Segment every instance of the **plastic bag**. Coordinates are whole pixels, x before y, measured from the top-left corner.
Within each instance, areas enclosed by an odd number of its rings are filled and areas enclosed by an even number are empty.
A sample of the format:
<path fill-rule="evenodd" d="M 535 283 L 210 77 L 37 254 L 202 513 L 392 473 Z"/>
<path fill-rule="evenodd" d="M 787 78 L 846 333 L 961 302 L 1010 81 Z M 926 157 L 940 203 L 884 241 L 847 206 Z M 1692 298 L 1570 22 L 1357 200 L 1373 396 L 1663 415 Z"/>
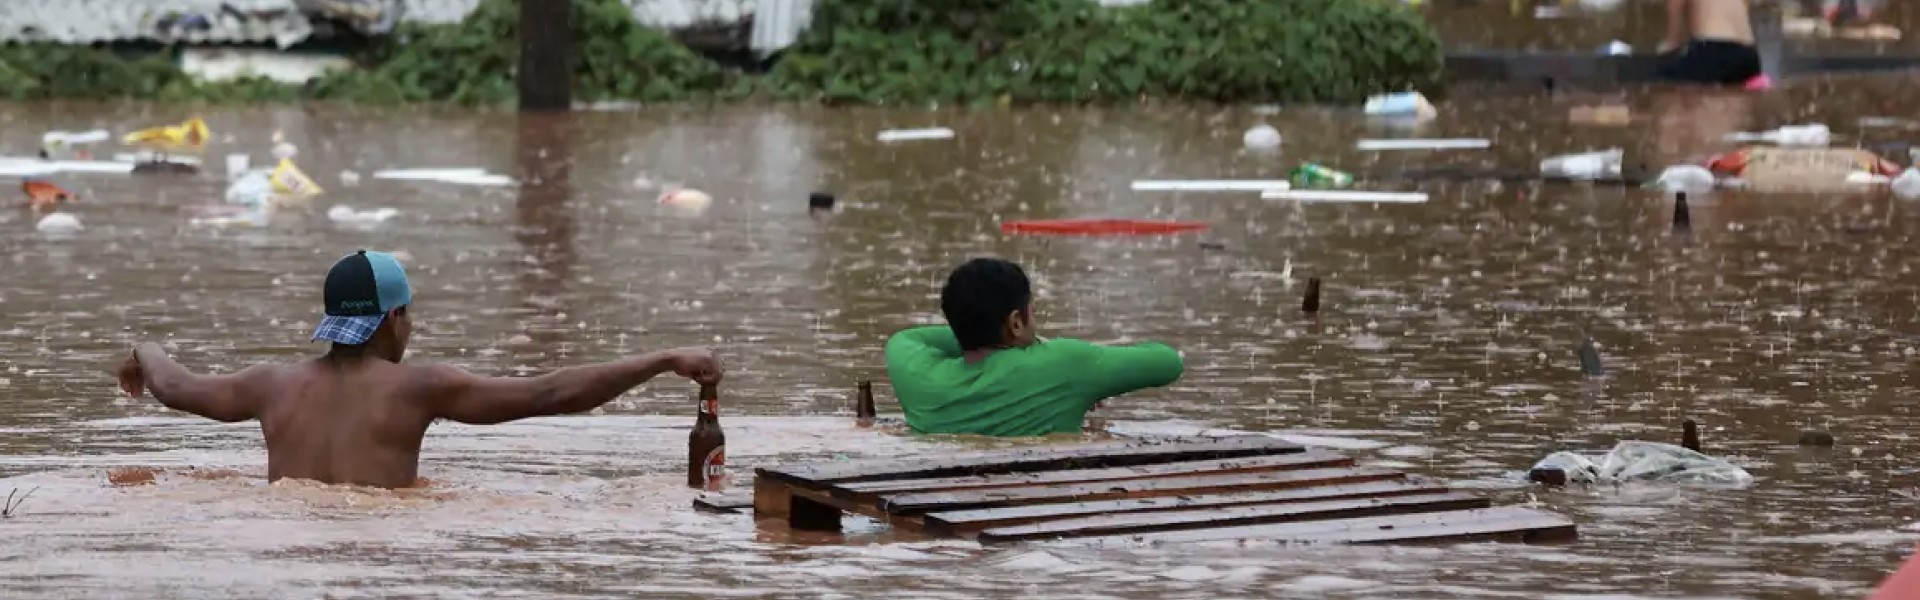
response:
<path fill-rule="evenodd" d="M 225 200 L 230 203 L 258 207 L 270 201 L 275 192 L 272 171 L 261 169 L 247 172 L 231 184 L 226 191 Z"/>
<path fill-rule="evenodd" d="M 1639 441 L 1623 441 L 1603 456 L 1591 457 L 1571 452 L 1557 452 L 1546 457 L 1534 465 L 1533 469 L 1555 469 L 1565 472 L 1568 483 L 1619 483 L 1636 482 L 1686 486 L 1744 488 L 1753 484 L 1753 477 L 1745 470 L 1724 460 L 1705 455 L 1673 444 Z"/>

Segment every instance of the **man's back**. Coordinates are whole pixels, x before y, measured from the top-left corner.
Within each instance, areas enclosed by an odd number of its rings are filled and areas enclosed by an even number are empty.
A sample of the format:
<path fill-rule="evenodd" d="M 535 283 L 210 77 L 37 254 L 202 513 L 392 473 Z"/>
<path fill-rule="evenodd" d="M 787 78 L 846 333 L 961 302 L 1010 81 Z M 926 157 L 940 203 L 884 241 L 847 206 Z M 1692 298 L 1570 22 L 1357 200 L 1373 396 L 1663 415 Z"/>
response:
<path fill-rule="evenodd" d="M 1183 362 L 1177 351 L 1163 344 L 1149 343 L 1123 347 L 1108 347 L 1070 339 L 1047 340 L 1027 347 L 997 350 L 975 361 L 968 358 L 949 327 L 933 326 L 905 330 L 890 338 L 885 349 L 888 374 L 911 428 L 921 433 L 948 433 L 1016 437 L 1079 432 L 1086 412 L 1103 399 L 1145 388 L 1169 385 L 1183 373 Z"/>
<path fill-rule="evenodd" d="M 323 358 L 277 367 L 253 393 L 259 394 L 260 422 L 269 454 L 269 480 L 287 477 L 391 488 L 412 486 L 416 482 L 418 457 L 425 432 L 433 420 L 428 398 L 415 397 L 423 387 L 413 383 L 416 368 L 372 358 L 344 361 Z"/>

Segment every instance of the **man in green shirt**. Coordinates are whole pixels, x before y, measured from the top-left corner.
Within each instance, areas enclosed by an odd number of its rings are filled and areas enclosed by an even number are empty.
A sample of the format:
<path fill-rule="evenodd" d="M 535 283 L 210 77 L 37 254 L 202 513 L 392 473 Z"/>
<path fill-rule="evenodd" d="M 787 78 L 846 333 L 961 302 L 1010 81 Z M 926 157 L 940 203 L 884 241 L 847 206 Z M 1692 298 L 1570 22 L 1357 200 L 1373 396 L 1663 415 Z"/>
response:
<path fill-rule="evenodd" d="M 1086 413 L 1107 398 L 1147 388 L 1170 385 L 1184 370 L 1181 354 L 1167 345 L 1155 343 L 1107 347 L 1079 340 L 1038 338 L 1034 329 L 1031 283 L 1019 265 L 1004 260 L 979 258 L 955 268 L 941 292 L 941 308 L 949 325 L 912 328 L 895 334 L 885 345 L 887 371 L 908 423 L 915 432 L 1019 437 L 1081 432 Z"/>

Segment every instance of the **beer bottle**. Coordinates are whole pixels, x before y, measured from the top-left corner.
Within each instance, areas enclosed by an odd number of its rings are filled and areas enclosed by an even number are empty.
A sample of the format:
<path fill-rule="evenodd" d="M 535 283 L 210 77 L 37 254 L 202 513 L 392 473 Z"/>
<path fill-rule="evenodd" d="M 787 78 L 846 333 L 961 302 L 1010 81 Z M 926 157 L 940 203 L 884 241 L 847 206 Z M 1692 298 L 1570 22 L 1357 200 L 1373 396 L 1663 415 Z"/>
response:
<path fill-rule="evenodd" d="M 857 388 L 857 394 L 855 412 L 857 427 L 872 427 L 876 416 L 876 410 L 871 381 L 859 381 Z"/>
<path fill-rule="evenodd" d="M 699 413 L 689 438 L 689 453 L 688 482 L 690 487 L 710 491 L 718 491 L 723 488 L 725 475 L 725 437 L 717 417 L 718 401 L 717 385 L 702 385 L 698 396 Z"/>

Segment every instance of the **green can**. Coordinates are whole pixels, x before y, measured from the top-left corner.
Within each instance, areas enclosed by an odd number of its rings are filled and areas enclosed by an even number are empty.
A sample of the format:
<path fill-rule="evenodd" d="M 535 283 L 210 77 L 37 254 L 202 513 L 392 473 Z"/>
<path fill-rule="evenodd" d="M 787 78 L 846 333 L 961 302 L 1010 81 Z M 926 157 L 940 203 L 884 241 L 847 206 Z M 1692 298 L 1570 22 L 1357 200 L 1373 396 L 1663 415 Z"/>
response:
<path fill-rule="evenodd" d="M 1347 187 L 1353 183 L 1353 175 L 1313 163 L 1304 163 L 1294 169 L 1290 173 L 1289 178 L 1294 185 L 1300 187 Z"/>

